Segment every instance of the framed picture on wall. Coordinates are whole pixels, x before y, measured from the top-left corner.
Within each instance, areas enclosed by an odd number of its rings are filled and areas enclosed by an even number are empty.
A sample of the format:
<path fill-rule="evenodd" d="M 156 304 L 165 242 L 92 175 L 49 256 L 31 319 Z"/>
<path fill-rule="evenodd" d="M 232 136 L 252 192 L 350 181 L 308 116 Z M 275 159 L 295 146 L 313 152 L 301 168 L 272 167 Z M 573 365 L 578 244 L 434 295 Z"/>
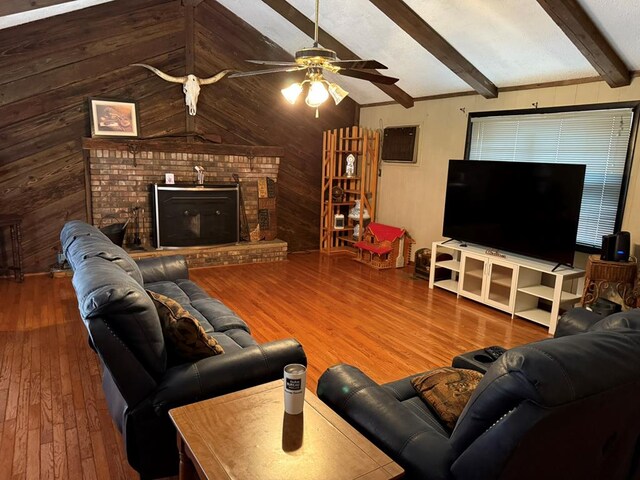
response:
<path fill-rule="evenodd" d="M 137 102 L 133 101 L 101 98 L 89 98 L 89 104 L 91 127 L 91 133 L 92 137 L 139 137 L 139 124 L 138 107 Z"/>

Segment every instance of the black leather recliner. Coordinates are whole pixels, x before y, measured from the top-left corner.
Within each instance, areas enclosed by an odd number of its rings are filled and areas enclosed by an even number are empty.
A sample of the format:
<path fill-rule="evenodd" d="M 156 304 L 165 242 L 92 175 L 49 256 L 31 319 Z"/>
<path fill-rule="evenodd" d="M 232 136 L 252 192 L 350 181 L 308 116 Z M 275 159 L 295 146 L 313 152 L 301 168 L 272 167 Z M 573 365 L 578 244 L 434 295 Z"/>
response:
<path fill-rule="evenodd" d="M 281 378 L 284 366 L 290 363 L 306 363 L 306 357 L 300 344 L 294 339 L 276 341 L 260 345 L 251 337 L 249 327 L 229 309 L 188 279 L 188 269 L 183 257 L 177 256 L 146 259 L 136 263 L 97 229 L 83 222 L 75 221 L 66 224 L 61 233 L 63 250 L 74 271 L 73 283 L 78 300 L 81 316 L 88 331 L 90 343 L 98 355 L 102 366 L 103 388 L 111 416 L 122 434 L 129 463 L 144 479 L 175 475 L 178 471 L 176 432 L 167 413 L 169 409 Z M 145 289 L 164 294 L 177 301 L 198 319 L 203 328 L 223 346 L 226 353 L 192 363 L 169 365 L 159 319 L 154 304 Z"/>
<path fill-rule="evenodd" d="M 637 325 L 637 318 L 639 310 L 635 309 L 628 312 L 621 312 L 605 316 L 581 307 L 569 309 L 558 322 L 554 338 L 592 331 L 615 328 L 640 328 Z"/>
<path fill-rule="evenodd" d="M 328 369 L 319 380 L 318 396 L 377 445 L 406 470 L 408 479 L 436 480 L 472 479 L 581 479 L 624 480 L 640 479 L 640 309 L 628 313 L 612 315 L 576 330 L 584 333 L 540 341 L 509 350 L 490 367 L 473 394 L 452 432 L 448 431 L 417 395 L 410 383 L 411 377 L 379 386 L 354 366 L 340 365 Z"/>

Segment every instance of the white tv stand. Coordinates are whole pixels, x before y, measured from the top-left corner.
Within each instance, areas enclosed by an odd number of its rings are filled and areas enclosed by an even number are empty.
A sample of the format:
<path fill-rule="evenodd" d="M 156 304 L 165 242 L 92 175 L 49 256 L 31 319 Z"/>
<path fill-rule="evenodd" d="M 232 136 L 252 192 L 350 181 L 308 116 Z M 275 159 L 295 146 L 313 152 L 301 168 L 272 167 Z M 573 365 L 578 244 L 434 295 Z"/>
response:
<path fill-rule="evenodd" d="M 453 240 L 445 242 L 433 242 L 432 247 L 429 288 L 439 287 L 463 297 L 471 299 L 504 311 L 511 314 L 512 318 L 517 316 L 547 326 L 551 335 L 555 333 L 561 304 L 573 305 L 581 298 L 584 285 L 584 270 L 562 266 L 553 271 L 556 264 L 505 252 L 504 257 L 488 253 L 489 248 Z M 436 269 L 444 269 L 450 272 L 446 279 L 435 280 Z M 452 256 L 453 260 L 437 261 L 437 255 L 445 252 Z"/>

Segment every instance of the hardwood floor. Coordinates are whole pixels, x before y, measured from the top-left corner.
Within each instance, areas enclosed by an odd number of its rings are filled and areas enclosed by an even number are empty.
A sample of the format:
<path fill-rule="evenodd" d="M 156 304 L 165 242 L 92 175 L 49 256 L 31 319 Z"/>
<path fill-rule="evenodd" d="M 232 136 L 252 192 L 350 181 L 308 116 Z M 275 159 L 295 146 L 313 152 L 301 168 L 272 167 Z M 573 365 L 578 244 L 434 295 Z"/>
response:
<path fill-rule="evenodd" d="M 376 271 L 344 257 L 330 257 L 311 253 L 290 255 L 288 262 L 198 269 L 191 270 L 191 278 L 214 296 L 219 298 L 249 323 L 256 338 L 261 342 L 293 336 L 304 345 L 309 361 L 308 386 L 315 391 L 318 378 L 327 367 L 339 362 L 353 363 L 380 383 L 439 366 L 448 365 L 456 353 L 494 344 L 510 347 L 548 337 L 543 327 L 521 320 L 439 290 L 430 291 L 426 281 L 412 279 L 409 270 Z M 78 313 L 75 295 L 69 278 L 52 279 L 47 276 L 29 276 L 23 284 L 0 278 L 0 479 L 98 479 L 138 478 L 127 464 L 120 435 L 110 419 L 102 391 L 97 357 L 87 344 L 85 330 Z"/>

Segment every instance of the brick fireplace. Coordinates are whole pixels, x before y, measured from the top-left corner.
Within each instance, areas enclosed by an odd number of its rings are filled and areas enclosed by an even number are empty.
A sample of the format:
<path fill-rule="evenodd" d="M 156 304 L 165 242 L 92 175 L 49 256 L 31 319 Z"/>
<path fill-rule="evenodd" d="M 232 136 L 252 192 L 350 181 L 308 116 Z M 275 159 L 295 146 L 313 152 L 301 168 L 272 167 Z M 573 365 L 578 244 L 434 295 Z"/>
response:
<path fill-rule="evenodd" d="M 134 244 L 135 229 L 134 220 L 136 211 L 139 217 L 139 235 L 144 251 L 133 256 L 172 254 L 177 251 L 157 251 L 153 249 L 152 234 L 152 215 L 150 197 L 150 186 L 155 183 L 164 185 L 165 173 L 173 173 L 177 184 L 196 184 L 196 166 L 202 166 L 205 171 L 205 183 L 210 184 L 234 182 L 233 174 L 238 176 L 245 208 L 248 227 L 251 231 L 260 223 L 266 240 L 258 243 L 242 242 L 234 245 L 202 247 L 193 252 L 188 249 L 180 249 L 180 253 L 186 256 L 191 266 L 197 266 L 281 260 L 286 259 L 286 242 L 276 239 L 276 198 L 259 198 L 258 184 L 266 179 L 277 185 L 278 170 L 283 151 L 281 147 L 271 147 L 191 143 L 185 141 L 125 140 L 88 138 L 83 141 L 86 162 L 87 203 L 90 207 L 88 215 L 94 225 L 103 226 L 131 219 L 125 240 L 125 249 Z"/>

